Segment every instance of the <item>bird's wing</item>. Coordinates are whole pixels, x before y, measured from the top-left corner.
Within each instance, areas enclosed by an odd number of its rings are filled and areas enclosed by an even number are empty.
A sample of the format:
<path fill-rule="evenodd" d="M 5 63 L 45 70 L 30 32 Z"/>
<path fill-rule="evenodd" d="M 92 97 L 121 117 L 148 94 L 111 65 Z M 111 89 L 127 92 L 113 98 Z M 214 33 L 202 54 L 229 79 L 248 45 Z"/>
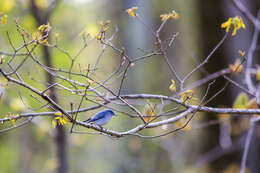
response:
<path fill-rule="evenodd" d="M 86 122 L 92 122 L 96 121 L 105 117 L 105 114 L 102 112 L 99 113 L 95 115 L 91 118 L 85 121 Z"/>

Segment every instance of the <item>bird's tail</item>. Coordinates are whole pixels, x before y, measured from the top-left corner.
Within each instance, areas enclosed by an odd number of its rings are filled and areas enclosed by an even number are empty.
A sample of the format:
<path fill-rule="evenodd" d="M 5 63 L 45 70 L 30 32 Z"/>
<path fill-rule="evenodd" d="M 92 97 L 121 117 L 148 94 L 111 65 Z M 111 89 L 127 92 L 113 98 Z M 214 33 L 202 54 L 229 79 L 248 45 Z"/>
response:
<path fill-rule="evenodd" d="M 91 120 L 91 118 L 88 119 L 83 121 L 84 122 L 90 122 Z"/>

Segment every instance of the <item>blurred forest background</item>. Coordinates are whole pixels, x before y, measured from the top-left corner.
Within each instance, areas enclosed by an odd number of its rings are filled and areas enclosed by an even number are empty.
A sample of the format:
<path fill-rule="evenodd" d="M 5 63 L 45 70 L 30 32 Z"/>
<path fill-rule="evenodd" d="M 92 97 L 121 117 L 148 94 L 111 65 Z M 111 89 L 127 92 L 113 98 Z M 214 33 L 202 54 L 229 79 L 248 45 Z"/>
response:
<path fill-rule="evenodd" d="M 52 28 L 52 35 L 53 41 L 56 33 L 59 46 L 74 56 L 83 45 L 82 40 L 78 35 L 84 30 L 89 33 L 95 33 L 98 29 L 98 21 L 111 20 L 109 32 L 113 33 L 116 27 L 120 30 L 114 41 L 115 45 L 125 48 L 129 56 L 134 57 L 141 56 L 142 50 L 151 50 L 155 48 L 154 41 L 151 35 L 141 23 L 129 17 L 125 10 L 133 6 L 138 6 L 138 12 L 147 24 L 156 30 L 161 24 L 160 14 L 167 13 L 173 10 L 179 13 L 179 20 L 169 22 L 162 32 L 162 38 L 167 39 L 174 33 L 180 32 L 169 53 L 171 61 L 174 62 L 180 75 L 185 74 L 195 67 L 197 63 L 206 57 L 224 35 L 224 30 L 220 28 L 221 24 L 230 17 L 242 15 L 229 0 L 208 1 L 204 0 L 97 0 L 58 0 L 56 5 L 47 21 L 40 21 L 34 13 L 31 0 L 0 0 L 0 12 L 8 15 L 6 25 L 0 25 L 0 51 L 11 52 L 12 50 L 5 31 L 8 31 L 13 42 L 17 47 L 23 42 L 19 36 L 13 19 L 17 18 L 20 24 L 29 32 L 34 32 L 42 22 L 49 22 Z M 97 173 L 168 173 L 172 172 L 185 173 L 199 173 L 239 172 L 242 149 L 240 144 L 234 145 L 230 148 L 222 148 L 220 142 L 220 124 L 199 128 L 192 128 L 189 132 L 181 131 L 162 138 L 152 139 L 143 139 L 129 136 L 115 140 L 99 135 L 91 135 L 69 134 L 69 126 L 62 132 L 67 143 L 64 147 L 67 152 L 70 173 L 92 172 Z M 57 149 L 54 141 L 56 129 L 51 128 L 51 118 L 36 118 L 29 125 L 4 133 L 0 133 L 0 173 L 47 173 L 56 172 L 57 164 L 56 155 Z M 145 60 L 135 65 L 135 70 L 130 71 L 122 89 L 122 93 L 148 93 L 172 95 L 168 88 L 171 80 L 170 72 L 166 64 L 155 56 L 149 60 Z M 253 30 L 252 25 L 243 17 L 247 29 L 239 32 L 236 37 L 229 37 L 213 56 L 210 62 L 204 70 L 210 73 L 226 68 L 236 57 L 238 49 L 247 50 L 251 42 Z M 9 85 L 0 101 L 0 114 L 1 118 L 10 113 L 19 113 L 27 111 L 26 106 L 21 103 L 19 92 L 23 94 L 25 102 L 32 107 L 39 107 L 39 103 L 32 99 L 28 91 L 14 85 Z M 260 129 L 257 129 L 248 157 L 248 169 L 252 173 L 259 172 L 260 142 L 259 144 Z M 95 63 L 96 59 L 103 48 L 97 41 L 92 41 L 80 56 L 78 63 L 85 65 Z M 232 106 L 234 100 L 240 90 L 231 86 L 220 96 L 210 103 L 215 106 Z M 103 75 L 111 71 L 111 67 L 115 67 L 117 63 L 114 52 L 106 49 L 102 63 L 98 67 L 103 72 L 96 74 L 98 79 L 104 79 Z M 31 79 L 38 80 L 46 77 L 44 72 L 28 62 L 21 73 L 29 83 Z M 55 49 L 49 49 L 52 66 L 60 68 L 69 68 L 69 59 Z M 106 127 L 109 129 L 124 130 L 131 127 L 134 122 L 122 116 L 113 119 Z M 242 1 L 255 17 L 260 6 L 260 0 Z M 217 119 L 216 114 L 206 114 L 196 117 L 192 122 L 191 127 L 195 126 L 201 122 Z M 70 103 L 76 100 L 58 92 L 57 97 L 60 104 L 69 109 Z M 38 10 L 44 11 L 52 4 L 52 0 L 34 0 Z M 232 137 L 235 141 L 236 133 L 243 133 L 243 127 L 239 123 Z M 225 81 L 218 80 L 213 88 L 217 89 L 223 87 Z M 83 120 L 89 118 L 95 111 L 87 115 L 81 114 L 79 118 Z M 43 60 L 46 55 L 38 47 L 37 52 Z M 205 91 L 205 88 L 200 88 L 195 91 L 199 93 Z M 200 78 L 203 74 L 198 74 L 191 82 Z M 34 86 L 45 88 L 42 83 Z M 9 125 L 0 125 L 0 130 Z M 157 132 L 158 127 L 148 133 Z M 2 84 L 5 80 L 1 78 Z M 75 65 L 75 70 L 79 67 Z"/>

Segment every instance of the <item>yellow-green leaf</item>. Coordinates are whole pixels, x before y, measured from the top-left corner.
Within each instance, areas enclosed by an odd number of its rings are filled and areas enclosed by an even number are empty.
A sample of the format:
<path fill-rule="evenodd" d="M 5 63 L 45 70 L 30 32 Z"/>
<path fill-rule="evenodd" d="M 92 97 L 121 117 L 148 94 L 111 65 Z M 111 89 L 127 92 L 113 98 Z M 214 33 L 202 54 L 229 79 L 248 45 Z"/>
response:
<path fill-rule="evenodd" d="M 14 126 L 16 126 L 16 124 L 15 119 L 10 119 L 11 124 Z"/>
<path fill-rule="evenodd" d="M 55 115 L 60 116 L 63 114 L 59 111 L 55 113 Z"/>
<path fill-rule="evenodd" d="M 133 7 L 126 10 L 126 11 L 129 15 L 131 17 L 135 18 L 136 16 L 136 12 L 135 11 L 139 8 L 137 7 Z"/>
<path fill-rule="evenodd" d="M 57 124 L 57 123 L 56 119 L 53 119 L 52 122 L 52 127 L 55 128 L 56 128 Z"/>
<path fill-rule="evenodd" d="M 149 122 L 154 118 L 155 114 L 155 105 L 149 102 L 151 101 L 147 100 L 146 103 L 146 104 L 143 111 L 143 115 L 145 115 L 144 119 L 147 123 Z"/>
<path fill-rule="evenodd" d="M 259 81 L 260 81 L 260 68 L 257 69 L 256 79 Z"/>
<path fill-rule="evenodd" d="M 6 24 L 7 20 L 7 16 L 8 17 L 5 13 L 1 19 L 1 22 L 3 25 Z"/>
<path fill-rule="evenodd" d="M 173 80 L 171 80 L 171 85 L 170 83 L 169 89 L 170 91 L 175 92 L 176 90 L 175 81 Z"/>
<path fill-rule="evenodd" d="M 243 92 L 241 93 L 237 96 L 233 105 L 233 108 L 242 109 L 246 109 L 249 101 L 248 98 L 247 94 Z"/>

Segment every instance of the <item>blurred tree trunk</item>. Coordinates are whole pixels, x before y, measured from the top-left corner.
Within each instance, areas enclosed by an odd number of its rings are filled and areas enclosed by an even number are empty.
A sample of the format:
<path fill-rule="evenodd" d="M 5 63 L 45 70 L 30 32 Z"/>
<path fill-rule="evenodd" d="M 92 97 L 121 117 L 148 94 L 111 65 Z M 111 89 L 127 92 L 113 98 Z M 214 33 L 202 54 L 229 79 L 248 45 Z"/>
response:
<path fill-rule="evenodd" d="M 67 173 L 68 171 L 67 149 L 66 132 L 63 126 L 58 124 L 56 131 L 55 139 L 57 154 L 57 172 L 60 173 Z M 39 26 L 43 24 L 48 24 L 46 23 L 50 22 L 50 17 L 54 8 L 57 4 L 58 3 L 57 1 L 59 0 L 54 0 L 48 8 L 48 9 L 44 11 L 41 9 L 37 7 L 34 0 L 30 0 L 31 4 L 30 8 L 33 15 L 37 22 L 38 27 Z M 43 50 L 43 55 L 45 63 L 45 65 L 49 67 L 53 67 L 51 54 L 48 47 L 44 45 Z M 57 103 L 58 103 L 58 100 L 54 86 L 49 89 L 51 99 Z M 53 76 L 50 74 L 46 72 L 46 78 L 48 85 L 47 87 L 55 82 Z M 50 34 L 48 37 L 49 41 L 50 39 Z"/>
<path fill-rule="evenodd" d="M 199 8 L 201 19 L 201 37 L 202 43 L 201 41 L 202 49 L 202 57 L 206 57 L 209 53 L 217 44 L 224 35 L 224 31 L 220 27 L 222 21 L 223 23 L 226 19 L 224 9 L 224 4 L 226 4 L 225 0 L 213 1 L 209 3 L 206 3 L 201 0 L 199 2 Z M 206 68 L 209 73 L 212 73 L 221 69 L 228 66 L 232 61 L 232 60 L 228 58 L 228 52 L 232 50 L 226 52 L 224 47 L 229 43 L 229 37 L 223 45 L 215 52 L 210 61 L 207 65 Z M 217 126 L 212 127 L 207 129 L 208 136 L 203 141 L 204 148 L 203 152 L 209 152 L 219 144 L 219 130 Z M 228 165 L 237 160 L 241 157 L 237 153 L 233 153 L 232 156 L 227 157 L 223 157 L 217 161 L 215 161 L 210 165 L 214 168 L 212 169 L 218 171 L 225 169 L 224 168 Z M 224 92 L 219 96 L 214 99 L 214 102 L 210 102 L 208 106 L 228 105 L 232 105 L 232 101 L 235 95 L 231 96 L 234 92 L 230 90 L 232 92 L 226 92 L 231 88 L 227 88 L 225 92 Z M 210 92 L 209 97 L 213 95 L 224 86 L 225 80 L 223 79 L 218 79 L 215 83 Z M 214 119 L 214 115 L 212 116 L 207 116 L 207 121 Z"/>
<path fill-rule="evenodd" d="M 198 1 L 201 20 L 201 35 L 203 56 L 201 57 L 206 57 L 209 53 L 224 35 L 224 31 L 220 27 L 221 23 L 222 23 L 228 19 L 228 17 L 233 17 L 237 15 L 241 15 L 244 20 L 248 20 L 242 16 L 232 4 L 231 1 L 220 0 L 218 1 L 211 1 L 210 3 L 206 3 L 202 0 Z M 241 31 L 234 37 L 229 36 L 223 45 L 215 52 L 207 66 L 207 70 L 211 73 L 218 70 L 229 66 L 227 65 L 233 63 L 238 56 L 237 52 L 239 49 L 243 50 L 247 50 L 249 46 L 252 39 L 252 27 L 251 23 L 247 21 L 246 23 L 247 31 Z M 229 85 L 229 87 L 220 95 L 213 100 L 208 106 L 226 106 L 224 105 L 232 106 L 233 103 L 236 96 L 241 90 L 233 85 Z M 219 171 L 224 169 L 228 166 L 233 163 L 237 163 L 239 166 L 242 156 L 242 150 L 234 150 L 232 154 L 227 154 L 211 163 L 213 170 Z M 204 152 L 207 152 L 216 147 L 216 144 L 219 144 L 219 131 L 218 127 L 208 128 L 208 138 L 203 140 L 204 142 Z M 260 171 L 259 165 L 255 164 L 259 158 L 259 141 L 257 145 L 256 140 L 252 140 L 251 146 L 254 148 L 254 152 L 249 152 L 248 159 L 248 165 L 252 173 L 256 173 Z M 220 81 L 219 78 L 211 90 L 208 96 L 212 96 L 216 91 L 222 89 L 226 81 L 222 79 Z M 259 9 L 259 0 L 253 0 L 246 3 L 247 7 L 256 17 L 256 10 L 252 10 L 252 8 Z M 208 120 L 213 119 L 212 116 L 207 116 Z M 240 76 L 240 82 L 243 77 L 244 76 Z M 244 142 L 242 144 L 244 147 Z M 242 40 L 244 41 L 237 41 Z"/>

